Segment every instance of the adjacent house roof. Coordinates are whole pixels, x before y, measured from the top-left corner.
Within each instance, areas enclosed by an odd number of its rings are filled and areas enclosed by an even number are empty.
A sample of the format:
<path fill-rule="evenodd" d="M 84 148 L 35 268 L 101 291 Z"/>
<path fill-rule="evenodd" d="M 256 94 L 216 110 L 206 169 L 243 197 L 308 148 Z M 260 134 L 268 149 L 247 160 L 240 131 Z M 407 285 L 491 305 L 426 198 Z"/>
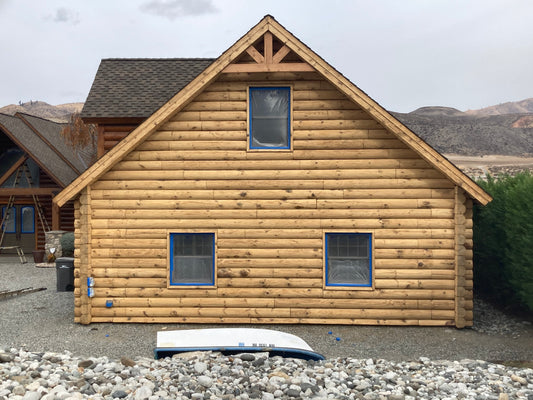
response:
<path fill-rule="evenodd" d="M 130 118 L 145 119 L 163 105 L 212 63 L 215 59 L 205 58 L 194 58 L 188 59 L 178 58 L 176 59 L 105 59 L 101 61 L 93 83 L 81 113 L 81 117 L 88 123 L 95 119 L 110 118 Z"/>
<path fill-rule="evenodd" d="M 491 197 L 449 161 L 420 138 L 340 73 L 277 22 L 273 17 L 267 15 L 255 26 L 202 72 L 155 112 L 90 168 L 57 196 L 53 199 L 60 207 L 79 193 L 86 187 L 97 180 L 130 152 L 147 137 L 158 129 L 223 72 L 240 72 L 243 66 L 236 63 L 245 52 L 257 62 L 253 66 L 257 72 L 271 72 L 275 66 L 279 72 L 285 68 L 291 68 L 301 71 L 315 70 L 350 99 L 356 103 L 378 122 L 428 162 L 450 179 L 453 183 L 462 188 L 473 198 L 483 204 L 490 201 Z M 252 45 L 264 36 L 272 35 L 283 44 L 282 55 L 292 52 L 303 62 L 288 64 L 275 64 L 278 54 L 272 56 L 272 51 L 270 47 L 268 60 L 254 50 Z M 250 71 L 250 63 L 245 67 Z M 127 103 L 122 98 L 125 108 Z"/>
<path fill-rule="evenodd" d="M 0 130 L 6 134 L 14 143 L 26 153 L 60 186 L 65 187 L 77 177 L 87 168 L 65 144 L 60 135 L 63 124 L 24 114 L 17 114 L 13 116 L 5 114 L 0 114 Z"/>

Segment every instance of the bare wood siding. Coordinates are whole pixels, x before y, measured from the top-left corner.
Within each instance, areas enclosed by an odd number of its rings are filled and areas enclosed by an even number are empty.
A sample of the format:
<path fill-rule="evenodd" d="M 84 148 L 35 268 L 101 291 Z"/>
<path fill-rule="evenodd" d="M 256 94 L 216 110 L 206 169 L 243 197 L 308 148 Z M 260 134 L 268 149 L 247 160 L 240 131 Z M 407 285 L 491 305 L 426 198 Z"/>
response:
<path fill-rule="evenodd" d="M 280 73 L 276 74 L 228 74 L 210 86 L 185 108 L 91 187 L 89 213 L 81 219 L 91 227 L 90 242 L 82 256 L 91 260 L 91 273 L 95 280 L 95 297 L 90 300 L 91 322 L 311 323 L 424 325 L 454 325 L 456 316 L 456 207 L 454 185 L 329 84 L 312 73 Z M 293 151 L 247 151 L 247 90 L 248 84 L 291 84 L 293 88 Z M 322 237 L 324 230 L 372 231 L 375 250 L 375 290 L 336 290 L 323 287 L 323 250 Z M 167 230 L 179 231 L 183 229 L 217 230 L 218 266 L 218 284 L 216 289 L 167 289 Z M 465 248 L 465 321 L 471 321 L 471 249 Z M 464 225 L 466 244 L 471 243 L 471 204 Z M 76 315 L 79 321 L 84 305 L 77 279 Z M 115 301 L 110 309 L 104 305 L 108 299 Z M 81 243 L 82 234 L 77 231 L 77 243 Z"/>

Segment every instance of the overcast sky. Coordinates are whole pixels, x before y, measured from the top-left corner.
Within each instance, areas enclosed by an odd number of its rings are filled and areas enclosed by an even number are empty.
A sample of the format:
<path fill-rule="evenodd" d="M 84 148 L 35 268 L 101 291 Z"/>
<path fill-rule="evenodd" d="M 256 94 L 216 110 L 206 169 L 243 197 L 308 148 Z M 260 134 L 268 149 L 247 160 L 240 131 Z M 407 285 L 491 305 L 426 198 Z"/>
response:
<path fill-rule="evenodd" d="M 85 101 L 101 58 L 138 58 L 217 57 L 267 14 L 271 14 L 286 28 L 389 111 L 409 112 L 421 106 L 436 105 L 454 107 L 464 111 L 533 97 L 533 0 L 271 0 L 267 1 L 247 0 L 0 0 L 0 106 L 35 100 L 56 104 Z"/>

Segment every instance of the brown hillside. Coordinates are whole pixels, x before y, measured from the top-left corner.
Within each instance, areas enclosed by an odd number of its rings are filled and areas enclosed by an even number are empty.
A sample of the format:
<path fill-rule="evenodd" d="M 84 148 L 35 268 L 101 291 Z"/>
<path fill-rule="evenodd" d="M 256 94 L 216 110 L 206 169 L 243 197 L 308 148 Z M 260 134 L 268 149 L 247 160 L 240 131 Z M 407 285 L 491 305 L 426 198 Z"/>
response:
<path fill-rule="evenodd" d="M 0 113 L 12 115 L 18 112 L 27 114 L 51 120 L 57 122 L 67 122 L 71 114 L 75 112 L 80 112 L 83 106 L 83 103 L 69 103 L 55 106 L 41 101 L 32 101 L 24 103 L 20 105 L 15 105 L 13 104 L 0 108 Z"/>

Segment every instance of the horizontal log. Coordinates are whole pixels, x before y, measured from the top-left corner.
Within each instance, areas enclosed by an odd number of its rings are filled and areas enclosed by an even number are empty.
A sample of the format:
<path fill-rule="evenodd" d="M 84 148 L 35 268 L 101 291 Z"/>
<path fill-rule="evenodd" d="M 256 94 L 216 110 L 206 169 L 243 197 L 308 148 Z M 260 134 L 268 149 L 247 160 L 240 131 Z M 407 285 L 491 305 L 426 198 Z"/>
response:
<path fill-rule="evenodd" d="M 328 315 L 324 315 L 324 309 L 291 309 L 291 317 L 306 318 L 352 318 L 363 319 L 367 318 L 374 319 L 396 319 L 400 318 L 405 319 L 430 319 L 434 318 L 443 319 L 448 319 L 453 318 L 454 311 L 442 310 L 426 310 L 404 309 L 355 309 L 351 310 L 345 309 L 334 309 L 328 310 Z"/>
<path fill-rule="evenodd" d="M 160 258 L 165 259 L 167 256 L 167 248 L 161 248 L 157 249 L 151 248 L 138 249 L 134 248 L 93 248 L 90 253 L 93 260 L 100 258 L 117 258 L 126 257 L 128 258 L 133 257 L 139 259 L 147 259 Z"/>
<path fill-rule="evenodd" d="M 113 298 L 113 307 L 156 307 L 160 308 L 167 307 L 175 308 L 180 307 L 214 307 L 241 308 L 246 307 L 262 308 L 272 308 L 276 307 L 285 308 L 303 308 L 350 309 L 356 308 L 369 309 L 433 309 L 452 310 L 454 306 L 454 302 L 450 300 L 412 300 L 390 299 L 305 299 L 293 299 L 289 298 L 285 299 L 231 298 L 159 298 L 156 297 L 152 298 Z M 102 298 L 94 298 L 92 304 L 95 307 L 106 307 L 106 299 Z"/>
<path fill-rule="evenodd" d="M 153 133 L 146 142 L 171 141 L 215 141 L 219 140 L 228 141 L 246 141 L 247 137 L 247 134 L 245 130 L 233 131 L 168 131 L 160 130 Z"/>
<path fill-rule="evenodd" d="M 94 280 L 94 286 L 95 290 L 105 288 L 137 288 L 141 289 L 146 288 L 153 288 L 166 289 L 167 285 L 167 277 L 159 278 L 110 278 L 102 277 Z"/>
<path fill-rule="evenodd" d="M 220 171 L 227 170 L 317 170 L 366 169 L 396 169 L 405 170 L 414 169 L 421 170 L 428 169 L 426 165 L 419 160 L 413 159 L 402 159 L 398 160 L 390 159 L 365 160 L 286 160 L 282 163 L 278 163 L 274 166 L 271 160 L 217 160 L 213 161 L 209 160 L 195 161 L 160 160 L 142 161 L 123 161 L 113 167 L 114 171 L 122 170 L 126 171 L 145 170 L 216 170 Z"/>
<path fill-rule="evenodd" d="M 243 100 L 239 101 L 194 101 L 188 104 L 184 109 L 184 111 L 246 111 L 247 107 L 247 102 Z"/>
<path fill-rule="evenodd" d="M 266 84 L 263 82 L 277 82 L 288 81 L 293 84 L 299 81 L 321 81 L 327 83 L 322 76 L 315 72 L 271 72 L 269 73 L 241 73 L 223 74 L 217 78 L 217 82 L 232 82 L 236 81 L 241 82 L 255 82 L 253 83 L 259 85 Z"/>
<path fill-rule="evenodd" d="M 322 279 L 323 275 L 323 268 L 289 268 L 283 267 L 281 268 L 275 265 L 275 261 L 271 263 L 271 268 L 259 268 L 255 266 L 248 268 L 218 268 L 217 273 L 219 279 L 222 278 L 288 278 L 292 279 L 297 278 L 318 278 Z"/>
<path fill-rule="evenodd" d="M 383 219 L 387 218 L 396 219 L 427 219 L 433 218 L 440 219 L 453 218 L 453 210 L 445 209 L 366 209 L 362 210 L 356 209 L 277 209 L 273 210 L 263 209 L 242 209 L 238 210 L 232 209 L 203 210 L 173 209 L 164 210 L 158 209 L 102 209 L 92 208 L 92 218 L 97 219 L 141 219 L 154 220 L 163 218 L 174 219 L 226 219 L 230 218 L 241 219 L 344 219 Z"/>
<path fill-rule="evenodd" d="M 317 140 L 316 138 L 312 140 L 294 140 L 293 148 L 296 150 L 330 150 L 335 149 L 339 150 L 354 149 L 407 149 L 406 145 L 396 139 L 342 139 L 338 140 L 334 139 L 329 139 Z"/>
<path fill-rule="evenodd" d="M 228 140 L 192 140 L 188 141 L 182 140 L 175 140 L 169 141 L 153 140 L 151 141 L 146 141 L 138 146 L 137 145 L 137 150 L 142 151 L 170 151 L 193 150 L 247 150 L 247 144 L 245 141 Z"/>
<path fill-rule="evenodd" d="M 306 91 L 302 90 L 293 91 L 293 99 L 295 103 L 301 100 L 346 100 L 347 98 L 340 91 L 336 90 L 310 90 Z"/>
<path fill-rule="evenodd" d="M 289 289 L 296 288 L 322 288 L 323 283 L 321 278 L 298 278 L 294 277 L 286 278 L 260 278 L 247 277 L 243 278 L 218 278 L 218 288 L 275 288 L 285 288 Z"/>
<path fill-rule="evenodd" d="M 453 229 L 453 220 L 445 219 L 329 219 L 299 219 L 295 220 L 279 219 L 194 219 L 166 219 L 151 219 L 150 226 L 155 229 L 234 229 L 238 228 L 255 229 L 288 229 L 292 228 L 311 229 L 356 229 L 362 231 L 376 229 L 399 229 L 403 228 L 410 229 Z M 146 228 L 146 219 L 102 218 L 104 219 L 93 219 L 90 226 L 94 229 L 112 229 L 116 228 L 137 229 Z"/>
<path fill-rule="evenodd" d="M 95 278 L 162 278 L 167 279 L 167 275 L 168 273 L 166 268 L 95 268 L 94 265 L 91 272 L 91 276 Z"/>
<path fill-rule="evenodd" d="M 241 111 L 188 111 L 184 110 L 176 114 L 169 120 L 170 122 L 185 121 L 246 121 L 247 117 L 247 113 L 245 110 Z"/>
<path fill-rule="evenodd" d="M 394 259 L 412 258 L 421 259 L 429 258 L 446 259 L 454 259 L 455 253 L 453 247 L 446 249 L 428 249 L 424 248 L 416 249 L 392 249 L 388 248 L 384 249 L 375 248 L 375 257 L 381 259 L 391 258 Z"/>
<path fill-rule="evenodd" d="M 271 248 L 276 249 L 287 248 L 291 249 L 302 248 L 319 248 L 323 246 L 323 242 L 321 237 L 313 239 L 300 238 L 296 239 L 284 238 L 274 238 L 270 237 L 257 239 L 248 238 L 244 239 L 233 239 L 221 238 L 219 235 L 217 242 L 217 247 L 220 249 L 230 249 L 234 248 L 239 249 L 257 249 L 261 248 L 264 249 Z"/>
<path fill-rule="evenodd" d="M 228 308 L 222 307 L 218 308 L 214 307 L 179 307 L 175 308 L 167 307 L 120 307 L 106 308 L 92 307 L 91 314 L 95 317 L 113 316 L 126 317 L 139 317 L 143 316 L 148 317 L 209 317 L 248 317 L 252 316 L 257 317 L 290 317 L 290 309 L 272 308 Z"/>
<path fill-rule="evenodd" d="M 383 129 L 383 127 L 376 121 L 372 119 L 359 119 L 353 120 L 339 119 L 335 120 L 329 119 L 323 119 L 319 120 L 293 120 L 293 130 L 304 130 L 327 129 Z"/>
<path fill-rule="evenodd" d="M 246 119 L 242 121 L 169 121 L 163 125 L 162 130 L 169 131 L 179 131 L 181 130 L 185 131 L 204 130 L 210 131 L 215 130 L 225 131 L 224 130 L 230 131 L 247 130 L 247 124 Z M 369 129 L 371 124 L 368 124 Z"/>
<path fill-rule="evenodd" d="M 394 269 L 423 269 L 455 269 L 455 263 L 453 259 L 425 259 L 405 258 L 401 259 L 395 258 L 391 258 L 389 259 L 375 259 L 375 268 Z"/>
<path fill-rule="evenodd" d="M 442 280 L 432 279 L 419 280 L 417 279 L 376 279 L 375 284 L 376 289 L 409 289 L 413 288 L 418 289 L 438 289 L 453 290 L 455 286 L 454 280 L 448 280 L 440 279 Z"/>
<path fill-rule="evenodd" d="M 293 179 L 308 180 L 322 179 L 327 180 L 336 180 L 341 179 L 346 180 L 359 179 L 363 180 L 370 179 L 374 180 L 387 179 L 421 179 L 436 180 L 442 177 L 438 171 L 427 169 L 362 169 L 338 169 L 316 170 L 289 170 L 285 169 L 273 170 L 170 170 L 163 171 L 157 170 L 122 170 L 110 171 L 103 176 L 101 180 L 148 180 L 155 179 L 178 180 L 287 180 Z"/>
<path fill-rule="evenodd" d="M 367 112 L 362 110 L 344 109 L 336 110 L 338 109 L 312 110 L 299 110 L 293 110 L 292 117 L 294 121 L 315 120 L 370 120 L 372 119 Z M 246 119 L 246 114 L 243 118 Z"/>
<path fill-rule="evenodd" d="M 319 258 L 284 258 L 280 259 L 272 258 L 250 258 L 246 259 L 240 258 L 220 258 L 217 262 L 218 268 L 270 268 L 268 269 L 277 268 L 311 268 L 315 269 L 319 267 L 322 271 L 323 265 L 323 260 Z"/>
<path fill-rule="evenodd" d="M 377 199 L 324 199 L 326 200 L 317 199 L 316 207 L 320 209 L 385 209 L 411 209 L 424 208 L 428 209 L 437 208 L 453 208 L 453 199 L 391 199 L 383 200 L 375 198 Z"/>
<path fill-rule="evenodd" d="M 425 202 L 428 198 L 437 199 L 443 198 L 447 199 L 445 191 L 437 191 L 430 189 L 367 189 L 349 190 L 335 189 L 325 190 L 317 189 L 311 190 L 301 189 L 289 190 L 279 189 L 263 190 L 259 189 L 235 190 L 214 190 L 210 189 L 190 190 L 172 190 L 152 188 L 152 190 L 141 189 L 124 187 L 126 183 L 115 184 L 111 182 L 97 184 L 101 187 L 105 185 L 109 188 L 91 190 L 92 199 L 123 199 L 140 200 L 149 199 L 172 200 L 182 200 L 189 199 L 193 200 L 208 199 L 274 199 L 370 199 L 382 200 L 391 199 L 421 199 Z"/>
<path fill-rule="evenodd" d="M 455 279 L 455 272 L 452 270 L 420 269 L 375 269 L 375 280 L 382 279 L 417 279 L 421 280 L 426 279 L 432 279 L 451 280 Z"/>
<path fill-rule="evenodd" d="M 285 259 L 290 258 L 298 258 L 296 259 L 304 258 L 309 259 L 318 258 L 322 258 L 322 247 L 318 247 L 314 248 L 295 248 L 281 249 L 273 248 L 261 249 L 257 248 L 241 249 L 231 248 L 233 249 L 219 248 L 217 254 L 220 259 L 227 258 L 242 258 L 246 259 L 253 258 L 269 258 L 274 259 L 281 258 Z M 275 260 L 273 260 L 274 264 Z"/>
<path fill-rule="evenodd" d="M 93 200 L 92 205 L 93 209 L 155 209 L 164 210 L 181 209 L 185 210 L 220 209 L 234 210 L 243 209 L 316 209 L 317 204 L 315 199 L 288 200 L 190 200 L 149 200 Z"/>
<path fill-rule="evenodd" d="M 374 238 L 374 247 L 377 249 L 447 249 L 453 249 L 455 244 L 453 239 L 406 239 L 397 237 L 399 238 L 392 238 L 382 239 Z"/>
<path fill-rule="evenodd" d="M 98 268 L 123 268 L 127 270 L 135 268 L 144 268 L 148 269 L 155 268 L 167 268 L 168 261 L 166 257 L 162 258 L 135 258 L 124 256 L 119 258 L 113 257 L 104 258 L 106 257 L 93 258 L 91 261 L 91 267 L 95 269 Z"/>
<path fill-rule="evenodd" d="M 292 158 L 299 160 L 312 160 L 345 159 L 369 159 L 373 160 L 378 159 L 413 159 L 417 157 L 413 150 L 401 148 L 402 149 L 333 149 L 335 150 L 328 149 L 324 150 L 320 149 L 306 150 L 308 149 L 295 149 L 292 153 Z M 256 153 L 269 156 L 273 155 L 273 152 L 268 152 L 266 155 L 265 152 Z M 249 153 L 249 157 L 252 154 L 257 154 L 255 153 Z"/>
<path fill-rule="evenodd" d="M 294 112 L 299 111 L 329 110 L 356 110 L 360 109 L 353 101 L 340 99 L 334 100 L 300 100 L 293 102 L 293 108 Z"/>

